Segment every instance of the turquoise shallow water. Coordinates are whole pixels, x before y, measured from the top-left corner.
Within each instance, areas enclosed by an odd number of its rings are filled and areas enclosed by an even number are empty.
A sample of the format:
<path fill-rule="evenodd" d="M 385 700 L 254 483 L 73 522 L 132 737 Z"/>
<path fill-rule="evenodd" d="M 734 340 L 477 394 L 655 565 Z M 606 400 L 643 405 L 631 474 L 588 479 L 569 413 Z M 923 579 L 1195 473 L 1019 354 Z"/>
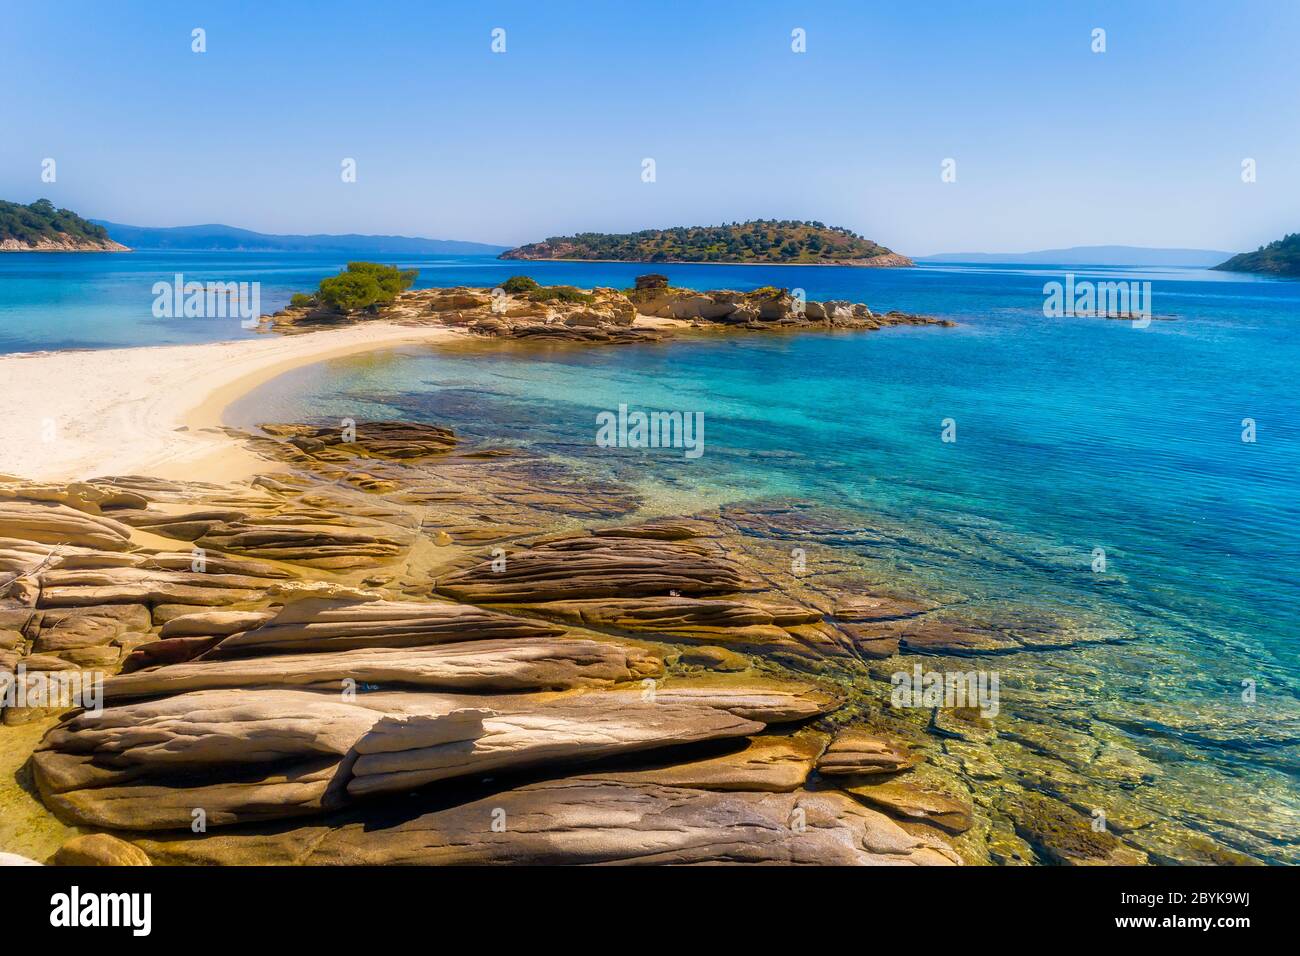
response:
<path fill-rule="evenodd" d="M 1183 629 L 1185 640 L 1216 649 L 1232 639 L 1288 674 L 1288 693 L 1294 693 L 1296 645 L 1290 614 L 1300 594 L 1300 505 L 1294 492 L 1300 456 L 1300 398 L 1293 384 L 1300 360 L 1300 284 L 1226 281 L 1210 272 L 1159 273 L 1154 286 L 1157 313 L 1176 316 L 1140 330 L 1127 322 L 1041 316 L 1042 284 L 1060 272 L 974 268 L 886 274 L 881 296 L 857 291 L 877 307 L 899 305 L 957 319 L 958 328 L 756 337 L 611 349 L 486 347 L 450 354 L 403 353 L 349 360 L 290 376 L 241 406 L 240 415 L 400 415 L 450 423 L 473 434 L 528 443 L 649 484 L 686 502 L 791 494 L 839 507 L 857 508 L 996 550 L 998 565 L 1018 570 L 985 583 L 996 590 L 1092 602 L 1100 592 L 1141 619 Z M 703 411 L 707 452 L 694 462 L 674 450 L 595 449 L 595 415 L 623 404 L 646 410 Z M 863 270 L 701 268 L 718 285 L 753 271 L 752 283 L 806 280 L 811 297 L 845 294 Z M 1092 572 L 1094 547 L 1106 551 L 1107 574 Z M 601 266 L 578 266 L 593 271 L 586 283 L 614 281 Z M 1256 442 L 1242 442 L 1242 419 L 1256 421 Z M 956 442 L 940 440 L 945 418 L 956 421 Z M 980 578 L 976 568 L 949 572 Z"/>
<path fill-rule="evenodd" d="M 744 337 L 613 348 L 530 347 L 486 342 L 450 351 L 403 350 L 355 357 L 300 370 L 258 390 L 231 409 L 232 422 L 397 417 L 449 424 L 474 440 L 527 445 L 641 486 L 661 510 L 683 511 L 743 499 L 793 495 L 850 521 L 836 545 L 865 566 L 971 602 L 1011 601 L 1084 616 L 1128 643 L 1080 650 L 1019 681 L 1036 692 L 1032 705 L 1074 721 L 1077 706 L 1121 733 L 1133 748 L 1165 769 L 1159 800 L 1191 806 L 1199 828 L 1266 859 L 1293 859 L 1300 828 L 1300 687 L 1295 610 L 1300 597 L 1300 508 L 1295 489 L 1300 456 L 1300 284 L 1189 270 L 1074 270 L 1079 276 L 1150 279 L 1158 321 L 1141 330 L 1124 321 L 1043 317 L 1043 283 L 1064 278 L 1064 267 L 950 267 L 907 270 L 665 266 L 674 284 L 704 288 L 803 287 L 810 298 L 846 298 L 953 318 L 958 327 Z M 55 275 L 16 276 L 11 257 L 0 262 L 0 345 L 13 349 L 234 337 L 195 320 L 159 326 L 124 306 L 124 290 L 138 288 L 143 276 L 99 275 L 78 256 Z M 596 415 L 625 403 L 635 409 L 703 412 L 706 453 L 692 461 L 676 451 L 596 448 Z M 627 286 L 644 265 L 517 263 L 462 258 L 421 264 L 420 285 L 493 284 L 518 271 L 548 282 Z M 339 264 L 296 257 L 236 257 L 236 264 L 275 283 L 268 308 Z M 133 260 L 141 266 L 223 279 L 238 278 L 218 256 L 179 261 Z M 956 443 L 940 441 L 945 418 L 956 421 Z M 1256 421 L 1257 441 L 1242 442 L 1242 420 Z M 1106 573 L 1092 571 L 1095 548 L 1106 550 Z M 1247 679 L 1258 687 L 1254 704 L 1240 699 Z M 87 306 L 84 289 L 106 290 Z"/>

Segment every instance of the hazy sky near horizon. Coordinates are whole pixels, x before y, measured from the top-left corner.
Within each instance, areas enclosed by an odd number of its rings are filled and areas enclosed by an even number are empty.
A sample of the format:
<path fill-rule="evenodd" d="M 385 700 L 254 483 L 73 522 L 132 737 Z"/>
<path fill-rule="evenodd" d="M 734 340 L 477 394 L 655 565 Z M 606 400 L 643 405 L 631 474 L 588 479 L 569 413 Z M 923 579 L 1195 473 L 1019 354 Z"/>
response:
<path fill-rule="evenodd" d="M 1296 0 L 934 3 L 616 2 L 478 3 L 398 2 L 108 3 L 7 0 L 0 8 L 0 56 L 8 80 L 0 87 L 0 198 L 28 202 L 43 196 L 92 218 L 152 226 L 221 222 L 269 233 L 388 233 L 514 244 L 577 231 L 609 231 L 763 218 L 815 219 L 846 226 L 905 253 L 1026 250 L 1087 244 L 1125 244 L 1243 250 L 1300 229 L 1300 4 Z M 191 30 L 206 30 L 207 53 L 191 52 Z M 506 30 L 506 53 L 492 53 L 492 29 Z M 1092 30 L 1106 29 L 1106 53 L 1092 53 Z M 343 159 L 356 159 L 357 182 L 341 181 Z M 805 29 L 807 53 L 791 52 L 794 28 Z M 41 163 L 57 161 L 57 182 L 41 182 Z M 1246 157 L 1257 163 L 1257 182 L 1241 182 Z M 656 182 L 642 182 L 642 160 L 655 159 Z M 956 182 L 942 182 L 942 162 L 956 160 Z"/>

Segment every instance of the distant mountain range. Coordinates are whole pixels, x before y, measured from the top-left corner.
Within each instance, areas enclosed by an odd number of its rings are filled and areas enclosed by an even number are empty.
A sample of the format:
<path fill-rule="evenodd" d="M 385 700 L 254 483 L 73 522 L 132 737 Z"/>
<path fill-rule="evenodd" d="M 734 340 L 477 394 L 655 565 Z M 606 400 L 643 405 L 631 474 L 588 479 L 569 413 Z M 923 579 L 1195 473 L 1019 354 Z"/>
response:
<path fill-rule="evenodd" d="M 509 247 L 471 242 L 416 237 L 361 235 L 285 235 L 265 234 L 220 224 L 171 227 L 140 227 L 99 220 L 90 220 L 106 229 L 112 239 L 134 250 L 215 251 L 335 252 L 353 255 L 430 254 L 453 255 L 496 255 Z"/>
<path fill-rule="evenodd" d="M 1017 264 L 1212 267 L 1231 257 L 1232 253 L 1224 251 L 1174 248 L 1152 248 L 1132 246 L 1107 245 L 1103 246 L 1083 246 L 1018 253 L 954 253 L 920 257 L 915 260 L 924 263 L 994 263 Z"/>

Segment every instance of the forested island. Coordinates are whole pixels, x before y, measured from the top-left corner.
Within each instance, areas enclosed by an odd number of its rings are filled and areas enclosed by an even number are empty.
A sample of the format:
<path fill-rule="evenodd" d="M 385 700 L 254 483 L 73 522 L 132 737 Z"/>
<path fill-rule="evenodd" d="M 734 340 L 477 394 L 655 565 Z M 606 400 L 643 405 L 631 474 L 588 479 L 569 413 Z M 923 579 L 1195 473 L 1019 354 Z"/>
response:
<path fill-rule="evenodd" d="M 1223 271 L 1249 272 L 1285 276 L 1300 276 L 1300 233 L 1288 235 L 1265 246 L 1260 247 L 1254 252 L 1239 254 L 1212 268 Z"/>
<path fill-rule="evenodd" d="M 846 228 L 829 226 L 817 221 L 755 220 L 741 223 L 645 230 L 626 234 L 586 233 L 552 238 L 508 250 L 498 257 L 503 259 L 544 260 L 632 261 L 658 263 L 695 262 L 761 264 L 887 266 L 911 266 L 913 261 Z"/>
<path fill-rule="evenodd" d="M 48 199 L 40 199 L 28 205 L 0 200 L 0 251 L 130 251 L 110 238 L 105 228 L 90 222 L 69 210 L 56 208 Z"/>

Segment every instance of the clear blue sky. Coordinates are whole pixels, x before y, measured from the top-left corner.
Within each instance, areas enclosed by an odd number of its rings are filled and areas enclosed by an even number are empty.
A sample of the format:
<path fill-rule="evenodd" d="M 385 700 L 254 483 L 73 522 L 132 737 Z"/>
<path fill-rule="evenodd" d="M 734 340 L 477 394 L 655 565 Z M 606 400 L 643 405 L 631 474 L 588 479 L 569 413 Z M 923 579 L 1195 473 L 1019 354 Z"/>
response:
<path fill-rule="evenodd" d="M 581 230 L 616 231 L 755 218 L 809 218 L 847 226 L 904 252 L 1012 251 L 1103 242 L 1245 250 L 1300 227 L 1300 4 L 1292 0 L 1089 3 L 1008 2 L 846 3 L 707 2 L 469 3 L 403 2 L 5 2 L 0 8 L 0 198 L 28 202 L 42 195 L 89 216 L 148 226 L 222 222 L 270 232 L 368 232 L 513 243 Z M 342 158 L 358 160 L 358 182 L 340 182 Z M 206 28 L 208 53 L 190 52 L 193 27 Z M 1107 29 L 1107 53 L 1090 52 L 1092 28 Z M 44 157 L 57 159 L 57 183 L 39 181 Z M 493 27 L 506 29 L 507 53 L 489 50 Z M 807 54 L 791 53 L 790 32 L 807 31 Z M 1258 161 L 1258 182 L 1240 182 L 1245 157 Z M 957 160 L 957 183 L 941 183 L 940 163 Z M 657 162 L 657 183 L 641 182 L 642 158 Z"/>

